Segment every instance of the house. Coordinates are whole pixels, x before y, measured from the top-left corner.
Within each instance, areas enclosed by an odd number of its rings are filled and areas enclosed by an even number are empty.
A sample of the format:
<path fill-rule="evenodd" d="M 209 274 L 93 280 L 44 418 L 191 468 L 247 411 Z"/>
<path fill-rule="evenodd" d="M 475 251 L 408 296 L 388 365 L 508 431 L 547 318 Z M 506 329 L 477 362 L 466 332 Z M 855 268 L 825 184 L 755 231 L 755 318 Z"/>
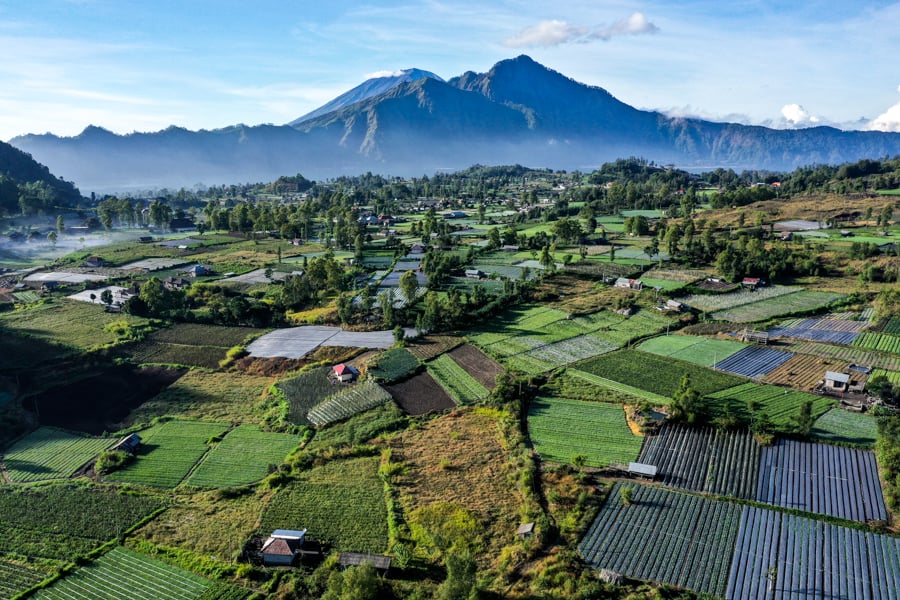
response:
<path fill-rule="evenodd" d="M 103 267 L 105 264 L 105 260 L 98 256 L 92 256 L 85 259 L 84 263 L 86 267 L 90 267 L 94 268 Z"/>
<path fill-rule="evenodd" d="M 741 286 L 746 288 L 755 289 L 766 285 L 764 280 L 760 278 L 746 277 L 742 279 Z"/>
<path fill-rule="evenodd" d="M 353 566 L 358 566 L 366 562 L 371 563 L 376 570 L 382 575 L 386 575 L 390 567 L 392 558 L 388 556 L 364 553 L 342 552 L 339 556 L 339 564 L 341 568 L 347 568 Z"/>
<path fill-rule="evenodd" d="M 833 391 L 842 392 L 846 391 L 850 383 L 850 378 L 849 374 L 833 372 L 834 371 L 826 371 L 824 379 L 824 383 L 826 390 Z"/>
<path fill-rule="evenodd" d="M 621 278 L 617 278 L 614 283 L 614 287 L 619 288 L 635 290 L 640 291 L 643 285 L 641 281 L 635 279 Z"/>
<path fill-rule="evenodd" d="M 667 310 L 670 310 L 680 312 L 686 308 L 684 304 L 675 300 L 666 300 L 665 306 Z"/>
<path fill-rule="evenodd" d="M 486 277 L 485 273 L 477 269 L 465 269 L 465 277 L 473 279 L 481 279 Z"/>
<path fill-rule="evenodd" d="M 658 469 L 657 466 L 648 464 L 633 462 L 628 463 L 628 470 L 629 474 L 638 476 L 643 478 L 644 477 L 651 479 L 651 480 L 655 478 Z"/>
<path fill-rule="evenodd" d="M 359 373 L 355 368 L 342 362 L 341 364 L 335 365 L 332 370 L 334 378 L 338 381 L 343 383 L 355 381 Z"/>
<path fill-rule="evenodd" d="M 123 438 L 110 449 L 113 451 L 121 450 L 133 454 L 141 443 L 142 441 L 140 437 L 135 433 L 133 433 Z"/>
<path fill-rule="evenodd" d="M 306 530 L 290 530 L 276 529 L 263 544 L 261 550 L 264 564 L 268 566 L 289 566 L 291 565 L 303 546 L 305 538 Z"/>
<path fill-rule="evenodd" d="M 535 526 L 535 522 L 527 522 L 529 523 L 524 523 L 519 526 L 515 534 L 523 540 L 532 536 L 534 532 Z"/>
<path fill-rule="evenodd" d="M 185 288 L 190 287 L 190 281 L 183 278 L 168 277 L 163 281 L 163 285 L 167 290 L 174 291 L 181 290 Z"/>
<path fill-rule="evenodd" d="M 784 231 L 786 232 L 782 232 L 780 237 L 781 241 L 792 241 L 794 236 L 794 233 L 790 231 Z"/>
<path fill-rule="evenodd" d="M 149 243 L 153 242 L 154 238 L 151 236 L 140 236 L 138 239 L 139 243 Z"/>
<path fill-rule="evenodd" d="M 196 277 L 208 275 L 212 274 L 212 270 L 205 266 L 197 264 L 190 267 L 183 271 L 192 277 Z"/>
<path fill-rule="evenodd" d="M 517 245 L 505 244 L 500 247 L 501 252 L 502 251 L 509 252 L 518 252 L 521 248 Z"/>

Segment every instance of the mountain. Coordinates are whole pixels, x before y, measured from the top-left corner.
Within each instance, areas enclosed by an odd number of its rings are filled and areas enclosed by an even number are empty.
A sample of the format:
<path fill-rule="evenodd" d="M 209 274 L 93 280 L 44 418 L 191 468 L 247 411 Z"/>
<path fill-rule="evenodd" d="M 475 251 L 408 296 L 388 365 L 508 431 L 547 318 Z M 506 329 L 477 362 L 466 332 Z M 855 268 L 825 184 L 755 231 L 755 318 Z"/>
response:
<path fill-rule="evenodd" d="M 671 117 L 656 112 L 634 109 L 600 87 L 584 85 L 524 56 L 498 62 L 486 73 L 468 72 L 446 81 L 429 72 L 412 69 L 389 76 L 371 79 L 316 110 L 286 125 L 236 126 L 195 132 L 173 127 L 159 132 L 118 135 L 90 126 L 77 136 L 27 135 L 10 142 L 89 190 L 191 186 L 200 182 L 208 184 L 275 180 L 279 175 L 301 173 L 312 180 L 368 171 L 396 175 L 424 175 L 440 170 L 459 170 L 474 164 L 519 164 L 535 167 L 589 170 L 620 157 L 636 156 L 689 169 L 718 168 L 788 170 L 807 164 L 833 164 L 900 154 L 900 134 L 838 130 L 827 126 L 792 131 Z"/>
<path fill-rule="evenodd" d="M 55 205 L 72 205 L 80 199 L 80 193 L 71 182 L 65 181 L 53 175 L 47 167 L 39 163 L 28 154 L 9 144 L 0 142 L 0 216 L 4 213 L 13 214 L 19 212 L 19 186 L 37 183 L 52 191 L 53 197 L 50 201 Z"/>
<path fill-rule="evenodd" d="M 369 79 L 358 86 L 341 95 L 319 108 L 289 123 L 288 126 L 295 126 L 312 119 L 346 107 L 355 103 L 375 97 L 387 92 L 401 84 L 428 78 L 440 81 L 444 81 L 440 77 L 428 71 L 412 68 L 388 75 Z"/>

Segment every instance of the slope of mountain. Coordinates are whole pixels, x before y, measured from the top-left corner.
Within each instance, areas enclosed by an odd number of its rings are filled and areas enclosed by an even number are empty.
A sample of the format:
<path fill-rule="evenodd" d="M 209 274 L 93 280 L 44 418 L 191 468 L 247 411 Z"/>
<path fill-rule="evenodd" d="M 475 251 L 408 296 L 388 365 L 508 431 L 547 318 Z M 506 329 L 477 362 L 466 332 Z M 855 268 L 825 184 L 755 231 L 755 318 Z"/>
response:
<path fill-rule="evenodd" d="M 119 136 L 91 126 L 74 138 L 28 135 L 10 141 L 87 190 L 103 190 L 273 180 L 282 174 L 300 172 L 313 180 L 368 171 L 397 175 L 423 175 L 446 169 L 461 169 L 474 164 L 519 164 L 536 167 L 588 170 L 620 157 L 637 156 L 690 169 L 725 168 L 787 170 L 806 164 L 839 163 L 900 154 L 900 133 L 846 132 L 826 127 L 797 130 L 782 130 L 670 117 L 628 106 L 600 87 L 583 85 L 524 56 L 499 62 L 487 73 L 467 72 L 446 82 L 426 71 L 410 70 L 394 76 L 371 80 L 286 126 L 233 126 L 218 130 L 193 132 L 173 127 L 159 132 Z"/>
<path fill-rule="evenodd" d="M 317 109 L 289 123 L 288 126 L 296 126 L 304 122 L 382 94 L 404 83 L 412 82 L 427 78 L 443 81 L 440 77 L 431 72 L 413 68 L 404 70 L 391 75 L 373 78 L 367 80 L 358 86 L 341 95 Z"/>
<path fill-rule="evenodd" d="M 72 205 L 80 199 L 80 193 L 71 182 L 62 180 L 52 174 L 48 168 L 35 160 L 28 154 L 9 144 L 0 142 L 0 214 L 6 212 L 12 214 L 18 212 L 18 185 L 40 182 L 53 191 L 55 195 L 53 202 L 60 205 Z"/>

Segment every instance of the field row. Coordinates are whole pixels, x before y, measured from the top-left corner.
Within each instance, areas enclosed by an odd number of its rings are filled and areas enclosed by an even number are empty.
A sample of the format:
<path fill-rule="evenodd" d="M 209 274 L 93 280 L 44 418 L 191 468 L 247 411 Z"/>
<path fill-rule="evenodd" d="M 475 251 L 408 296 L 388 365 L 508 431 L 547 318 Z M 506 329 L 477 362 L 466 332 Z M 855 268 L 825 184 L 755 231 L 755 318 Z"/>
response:
<path fill-rule="evenodd" d="M 714 364 L 714 368 L 750 378 L 757 378 L 767 374 L 792 358 L 793 354 L 770 348 L 757 346 L 749 346 Z"/>
<path fill-rule="evenodd" d="M 710 367 L 745 348 L 745 344 L 736 341 L 696 336 L 676 335 L 667 335 L 649 339 L 641 343 L 637 348 L 643 351 L 662 356 L 670 356 L 679 360 L 703 366 Z"/>
<path fill-rule="evenodd" d="M 456 400 L 457 404 L 471 404 L 487 398 L 489 392 L 482 384 L 477 381 L 449 355 L 445 354 L 428 363 L 428 371 L 441 386 Z"/>
<path fill-rule="evenodd" d="M 114 441 L 108 438 L 93 438 L 77 435 L 48 427 L 42 427 L 24 437 L 13 445 L 4 455 L 3 462 L 7 476 L 11 482 L 22 483 L 67 478 L 76 472 L 81 467 L 93 459 L 102 451 L 112 445 Z"/>
<path fill-rule="evenodd" d="M 264 432 L 254 425 L 241 425 L 231 431 L 209 451 L 203 460 L 193 471 L 186 482 L 187 485 L 204 487 L 222 487 L 235 486 L 252 483 L 262 479 L 278 465 L 282 463 L 287 455 L 301 442 L 298 436 L 289 434 Z"/>
<path fill-rule="evenodd" d="M 853 345 L 859 347 L 872 350 L 894 354 L 900 354 L 900 336 L 874 333 L 863 333 L 853 341 Z"/>
<path fill-rule="evenodd" d="M 391 400 L 391 396 L 375 382 L 367 381 L 330 396 L 310 410 L 307 414 L 308 421 L 318 427 L 350 417 L 375 407 Z"/>
<path fill-rule="evenodd" d="M 742 289 L 723 294 L 694 294 L 681 299 L 682 302 L 693 308 L 705 311 L 716 311 L 733 308 L 747 304 L 760 302 L 764 300 L 775 298 L 799 292 L 803 288 L 797 288 L 785 286 L 773 286 L 754 289 Z"/>
<path fill-rule="evenodd" d="M 793 352 L 818 356 L 825 358 L 832 358 L 859 365 L 896 371 L 900 370 L 900 357 L 886 355 L 856 347 L 844 347 L 806 341 L 791 344 L 790 348 Z"/>
<path fill-rule="evenodd" d="M 738 323 L 747 323 L 761 321 L 782 315 L 801 313 L 825 307 L 845 296 L 837 293 L 802 290 L 794 293 L 715 312 L 710 315 L 714 320 L 727 321 Z"/>
<path fill-rule="evenodd" d="M 751 403 L 757 406 L 759 411 L 765 414 L 779 431 L 790 431 L 799 412 L 801 404 L 808 400 L 812 402 L 812 417 L 817 418 L 827 412 L 836 402 L 831 398 L 770 385 L 763 385 L 752 383 L 744 383 L 737 386 L 709 394 L 704 400 L 708 411 L 713 417 L 729 414 L 746 423 L 750 423 L 753 417 L 748 409 Z"/>
<path fill-rule="evenodd" d="M 47 574 L 15 564 L 3 561 L 0 561 L 0 599 L 7 600 L 39 583 L 48 577 Z"/>

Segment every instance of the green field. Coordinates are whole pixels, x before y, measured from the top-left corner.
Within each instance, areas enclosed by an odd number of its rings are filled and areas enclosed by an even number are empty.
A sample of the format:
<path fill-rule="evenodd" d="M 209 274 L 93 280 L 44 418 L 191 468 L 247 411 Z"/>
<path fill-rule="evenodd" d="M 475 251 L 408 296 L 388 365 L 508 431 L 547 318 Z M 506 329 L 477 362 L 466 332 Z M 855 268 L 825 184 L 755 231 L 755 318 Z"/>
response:
<path fill-rule="evenodd" d="M 377 475 L 379 459 L 375 457 L 344 460 L 334 460 L 320 467 L 316 467 L 303 474 L 299 480 L 281 489 L 263 513 L 259 531 L 265 535 L 276 529 L 307 529 L 311 537 L 328 542 L 333 550 L 380 553 L 387 549 L 387 511 L 384 498 L 383 484 Z"/>
<path fill-rule="evenodd" d="M 894 354 L 900 354 L 900 336 L 886 334 L 868 333 L 862 333 L 854 340 L 852 345 L 858 347 L 876 351 Z"/>
<path fill-rule="evenodd" d="M 687 373 L 690 377 L 692 386 L 702 395 L 708 394 L 740 384 L 745 380 L 736 376 L 703 367 L 690 363 L 635 350 L 620 350 L 578 363 L 577 369 L 588 373 L 667 398 L 671 398 L 678 388 L 682 377 Z"/>
<path fill-rule="evenodd" d="M 778 316 L 804 312 L 825 307 L 832 303 L 845 297 L 844 295 L 838 293 L 803 290 L 798 292 L 729 309 L 715 312 L 710 315 L 713 319 L 743 323 L 761 321 Z"/>
<path fill-rule="evenodd" d="M 392 401 L 390 394 L 373 381 L 368 381 L 343 389 L 330 396 L 310 410 L 307 415 L 309 422 L 318 427 L 342 420 L 364 412 L 379 405 Z"/>
<path fill-rule="evenodd" d="M 113 444 L 114 440 L 107 438 L 94 438 L 82 436 L 47 427 L 43 427 L 24 437 L 7 450 L 3 458 L 6 474 L 10 481 L 20 483 L 66 478 L 75 473 L 78 469 L 97 456 L 100 452 Z"/>
<path fill-rule="evenodd" d="M 0 560 L 0 600 L 7 600 L 39 583 L 50 576 L 48 574 L 16 564 Z"/>
<path fill-rule="evenodd" d="M 637 400 L 644 400 L 652 403 L 656 405 L 665 405 L 671 402 L 671 398 L 657 394 L 622 383 L 608 379 L 592 373 L 578 369 L 571 368 L 566 371 L 566 374 L 600 388 L 609 391 L 625 395 Z"/>
<path fill-rule="evenodd" d="M 896 385 L 900 385 L 900 371 L 890 371 L 882 369 L 874 369 L 871 374 L 868 380 L 870 382 L 874 379 L 878 377 L 883 377 L 892 383 Z"/>
<path fill-rule="evenodd" d="M 812 416 L 816 418 L 828 412 L 834 404 L 834 400 L 826 397 L 792 390 L 777 386 L 752 383 L 745 383 L 710 394 L 705 398 L 706 408 L 711 417 L 716 417 L 729 413 L 745 423 L 749 423 L 751 418 L 747 402 L 754 401 L 759 403 L 761 411 L 767 415 L 779 431 L 790 431 L 802 403 L 807 400 L 812 400 Z"/>
<path fill-rule="evenodd" d="M 530 404 L 528 416 L 528 430 L 536 451 L 546 460 L 572 464 L 576 456 L 582 456 L 587 466 L 601 467 L 614 463 L 625 464 L 636 460 L 644 438 L 632 434 L 627 423 L 622 405 L 553 398 L 537 398 Z"/>
<path fill-rule="evenodd" d="M 303 425 L 310 425 L 307 415 L 312 408 L 337 391 L 336 384 L 330 377 L 332 371 L 331 367 L 323 366 L 306 371 L 295 377 L 278 382 L 277 386 L 282 392 L 289 405 L 288 418 L 293 423 Z"/>
<path fill-rule="evenodd" d="M 38 592 L 33 598 L 41 600 L 196 600 L 211 586 L 212 582 L 188 572 L 118 546 L 92 563 L 63 578 L 48 588 Z"/>
<path fill-rule="evenodd" d="M 170 421 L 139 432 L 142 442 L 138 450 L 134 461 L 123 469 L 112 473 L 105 478 L 110 481 L 132 483 L 157 487 L 171 488 L 177 486 L 188 474 L 194 466 L 208 450 L 208 441 L 229 429 L 227 424 L 190 421 Z"/>
<path fill-rule="evenodd" d="M 70 482 L 37 486 L 6 486 L 0 489 L 0 553 L 70 562 L 77 556 L 82 556 L 103 543 L 113 539 L 151 513 L 164 506 L 164 500 L 155 495 L 123 494 L 113 487 L 71 483 Z"/>
<path fill-rule="evenodd" d="M 642 351 L 662 356 L 670 356 L 677 359 L 703 366 L 709 367 L 746 347 L 746 345 L 737 341 L 679 335 L 672 335 L 668 336 L 661 336 L 644 341 L 637 347 Z"/>
<path fill-rule="evenodd" d="M 230 327 L 192 323 L 179 323 L 155 332 L 149 336 L 155 341 L 180 345 L 189 345 L 209 347 L 229 348 L 234 346 L 243 344 L 248 337 L 263 335 L 268 330 L 245 327 Z"/>
<path fill-rule="evenodd" d="M 812 437 L 827 442 L 834 442 L 858 445 L 870 447 L 874 445 L 877 440 L 877 418 L 864 414 L 851 412 L 838 408 L 833 408 L 826 413 L 816 421 L 812 430 Z"/>
<path fill-rule="evenodd" d="M 418 359 L 405 348 L 396 348 L 389 350 L 378 356 L 376 364 L 368 369 L 369 375 L 377 381 L 389 382 L 394 381 L 403 377 L 416 369 L 419 365 Z"/>
<path fill-rule="evenodd" d="M 489 394 L 488 390 L 476 380 L 448 355 L 445 353 L 427 364 L 428 371 L 458 404 L 468 404 L 477 402 L 486 398 Z"/>
<path fill-rule="evenodd" d="M 210 451 L 186 481 L 187 485 L 206 487 L 222 487 L 235 486 L 252 483 L 262 479 L 270 472 L 271 468 L 282 463 L 287 454 L 299 445 L 300 438 L 295 435 L 260 431 L 258 427 L 253 425 L 241 425 L 231 431 L 219 442 Z"/>

